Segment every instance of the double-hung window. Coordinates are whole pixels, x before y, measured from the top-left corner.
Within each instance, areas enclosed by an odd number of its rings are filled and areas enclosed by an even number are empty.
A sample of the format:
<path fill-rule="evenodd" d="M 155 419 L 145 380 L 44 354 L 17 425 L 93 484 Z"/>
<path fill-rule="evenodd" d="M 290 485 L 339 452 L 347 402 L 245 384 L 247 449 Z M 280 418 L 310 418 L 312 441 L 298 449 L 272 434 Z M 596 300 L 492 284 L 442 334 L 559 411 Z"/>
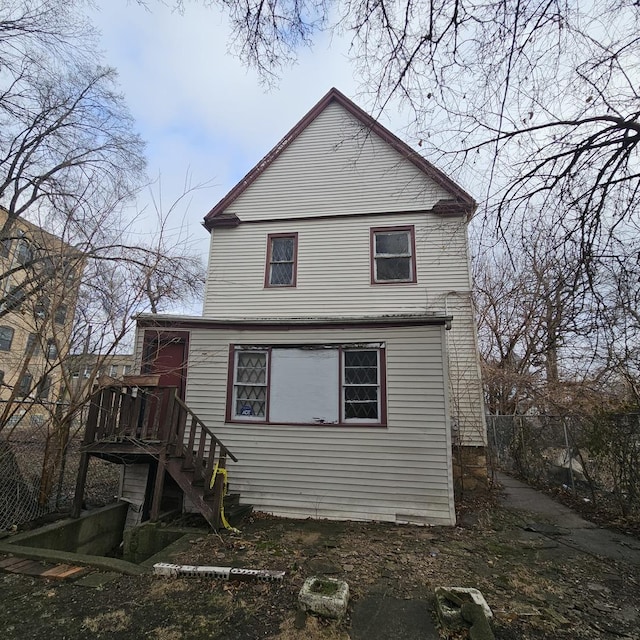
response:
<path fill-rule="evenodd" d="M 296 287 L 297 265 L 297 245 L 298 237 L 297 233 L 288 233 L 286 234 L 269 234 L 267 238 L 267 260 L 265 278 L 265 287 Z"/>
<path fill-rule="evenodd" d="M 268 363 L 268 351 L 250 349 L 246 350 L 236 350 L 234 353 L 233 410 L 232 414 L 234 418 L 245 420 L 256 420 L 265 421 L 267 417 Z"/>
<path fill-rule="evenodd" d="M 380 227 L 371 229 L 371 282 L 377 284 L 410 283 L 416 282 L 415 241 L 415 230 L 413 225 L 398 227 Z"/>
<path fill-rule="evenodd" d="M 337 344 L 275 345 L 231 345 L 229 365 L 229 382 L 227 402 L 227 420 L 234 422 L 255 422 L 271 424 L 300 425 L 386 426 L 385 377 L 385 348 L 381 342 L 362 345 Z"/>

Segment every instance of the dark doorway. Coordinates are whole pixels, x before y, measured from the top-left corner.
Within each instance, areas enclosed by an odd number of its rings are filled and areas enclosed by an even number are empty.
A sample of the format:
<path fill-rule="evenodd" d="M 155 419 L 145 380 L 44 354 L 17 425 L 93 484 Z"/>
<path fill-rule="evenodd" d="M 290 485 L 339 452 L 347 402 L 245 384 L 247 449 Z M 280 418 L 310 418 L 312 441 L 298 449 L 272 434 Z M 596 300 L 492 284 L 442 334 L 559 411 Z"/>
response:
<path fill-rule="evenodd" d="M 189 332 L 178 332 L 146 330 L 144 336 L 142 374 L 160 374 L 159 386 L 175 386 L 178 390 L 178 396 L 184 400 L 186 388 L 187 366 L 189 338 Z"/>

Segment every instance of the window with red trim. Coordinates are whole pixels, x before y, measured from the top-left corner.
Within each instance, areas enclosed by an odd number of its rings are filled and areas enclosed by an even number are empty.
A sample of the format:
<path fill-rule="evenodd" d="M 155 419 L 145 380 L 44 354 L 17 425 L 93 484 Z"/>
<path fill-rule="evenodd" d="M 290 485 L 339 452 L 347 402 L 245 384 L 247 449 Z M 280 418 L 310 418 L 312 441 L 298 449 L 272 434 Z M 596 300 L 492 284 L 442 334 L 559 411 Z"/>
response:
<path fill-rule="evenodd" d="M 414 225 L 400 227 L 383 227 L 371 229 L 371 259 L 372 283 L 391 283 L 416 282 L 415 245 L 415 234 Z"/>
<path fill-rule="evenodd" d="M 227 419 L 234 422 L 256 422 L 272 424 L 309 425 L 360 425 L 377 426 L 386 424 L 385 368 L 384 345 L 377 343 L 364 345 L 250 345 L 246 346 L 232 345 L 230 349 L 229 380 L 227 402 Z"/>
<path fill-rule="evenodd" d="M 297 233 L 291 233 L 289 234 L 269 234 L 267 238 L 267 259 L 265 279 L 265 287 L 296 287 L 297 259 Z"/>

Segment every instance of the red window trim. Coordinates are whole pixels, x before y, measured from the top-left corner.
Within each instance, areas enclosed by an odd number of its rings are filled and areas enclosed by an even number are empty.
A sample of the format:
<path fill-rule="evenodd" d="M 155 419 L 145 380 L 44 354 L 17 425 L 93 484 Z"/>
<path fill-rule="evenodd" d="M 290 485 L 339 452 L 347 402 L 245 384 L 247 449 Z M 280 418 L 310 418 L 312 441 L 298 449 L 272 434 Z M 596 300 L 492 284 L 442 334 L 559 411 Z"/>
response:
<path fill-rule="evenodd" d="M 339 401 L 339 421 L 335 423 L 301 422 L 270 422 L 271 369 L 271 354 L 273 348 L 295 348 L 295 345 L 242 345 L 233 343 L 229 345 L 226 404 L 225 411 L 225 422 L 230 424 L 293 426 L 325 428 L 329 427 L 388 428 L 387 407 L 386 350 L 385 346 L 375 348 L 379 354 L 380 422 L 352 422 L 344 420 L 343 391 L 343 350 L 355 350 L 358 346 L 338 345 L 334 346 L 339 352 L 339 377 L 337 390 Z M 267 369 L 266 416 L 264 420 L 247 420 L 234 416 L 233 407 L 234 401 L 235 355 L 236 351 L 248 350 L 249 346 L 254 349 L 267 352 Z"/>
<path fill-rule="evenodd" d="M 271 233 L 267 235 L 267 242 L 266 259 L 265 272 L 264 287 L 277 289 L 286 288 L 295 288 L 297 284 L 298 243 L 298 232 L 291 232 L 289 233 Z M 272 239 L 276 239 L 279 238 L 292 238 L 294 241 L 293 266 L 292 271 L 292 283 L 280 285 L 270 283 L 270 271 L 272 248 Z"/>
<path fill-rule="evenodd" d="M 417 283 L 416 254 L 415 231 L 415 225 L 399 225 L 395 226 L 374 227 L 370 228 L 370 281 L 372 285 L 388 285 L 411 284 Z M 380 281 L 376 280 L 375 273 L 375 233 L 396 232 L 398 231 L 408 231 L 410 236 L 411 258 L 411 279 L 407 280 L 400 280 Z"/>

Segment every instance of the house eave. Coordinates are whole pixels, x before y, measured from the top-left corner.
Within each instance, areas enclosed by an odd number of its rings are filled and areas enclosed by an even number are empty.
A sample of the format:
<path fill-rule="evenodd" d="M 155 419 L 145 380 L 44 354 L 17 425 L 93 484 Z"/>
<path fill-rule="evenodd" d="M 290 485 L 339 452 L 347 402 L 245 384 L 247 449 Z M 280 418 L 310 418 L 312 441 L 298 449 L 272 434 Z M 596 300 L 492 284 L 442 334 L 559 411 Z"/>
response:
<path fill-rule="evenodd" d="M 204 217 L 203 225 L 210 231 L 216 227 L 216 220 L 227 216 L 226 210 L 290 145 L 329 104 L 334 101 L 340 105 L 364 126 L 383 140 L 451 195 L 451 199 L 463 210 L 469 219 L 477 207 L 475 200 L 463 189 L 443 172 L 428 161 L 408 145 L 335 88 L 332 88 L 244 177 Z M 238 226 L 225 224 L 220 226 Z"/>
<path fill-rule="evenodd" d="M 268 329 L 273 330 L 314 329 L 369 328 L 420 326 L 443 326 L 447 329 L 451 327 L 452 316 L 436 314 L 404 314 L 376 316 L 279 318 L 268 317 L 249 319 L 221 318 L 209 318 L 197 316 L 185 316 L 158 314 L 141 314 L 135 317 L 140 328 L 175 329 L 226 329 L 237 330 Z"/>

